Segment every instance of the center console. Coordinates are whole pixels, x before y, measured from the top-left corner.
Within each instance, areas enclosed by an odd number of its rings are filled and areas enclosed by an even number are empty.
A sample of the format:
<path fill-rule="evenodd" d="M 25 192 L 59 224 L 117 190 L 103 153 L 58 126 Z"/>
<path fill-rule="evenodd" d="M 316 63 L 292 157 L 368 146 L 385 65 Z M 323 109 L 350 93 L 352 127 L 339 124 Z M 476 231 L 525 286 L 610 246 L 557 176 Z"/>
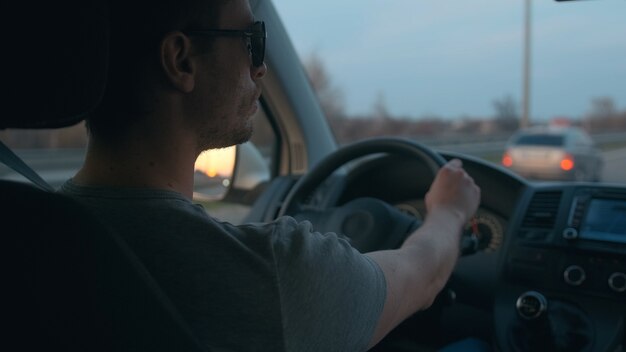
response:
<path fill-rule="evenodd" d="M 504 249 L 500 285 L 496 296 L 495 309 L 496 337 L 499 348 L 504 351 L 616 351 L 624 348 L 624 322 L 626 315 L 626 191 L 615 188 L 574 185 L 558 188 L 542 188 L 529 195 L 523 218 L 512 224 Z"/>

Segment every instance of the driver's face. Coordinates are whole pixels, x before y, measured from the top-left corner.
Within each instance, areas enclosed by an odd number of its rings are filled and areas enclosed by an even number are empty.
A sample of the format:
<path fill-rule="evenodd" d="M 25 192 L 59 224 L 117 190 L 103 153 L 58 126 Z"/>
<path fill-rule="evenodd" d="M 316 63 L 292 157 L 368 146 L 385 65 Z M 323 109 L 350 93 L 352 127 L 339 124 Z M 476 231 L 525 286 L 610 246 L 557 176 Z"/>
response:
<path fill-rule="evenodd" d="M 255 68 L 253 64 L 244 38 L 236 37 L 215 37 L 213 44 L 213 49 L 199 61 L 199 73 L 194 94 L 192 111 L 194 118 L 193 125 L 198 137 L 198 151 L 213 148 L 224 147 L 245 142 L 249 139 L 252 133 L 252 116 L 257 112 L 260 93 L 259 81 L 265 74 L 267 70 L 265 64 Z M 222 29 L 246 29 L 255 21 L 247 0 L 230 0 L 223 2 L 220 19 L 217 28 Z"/>

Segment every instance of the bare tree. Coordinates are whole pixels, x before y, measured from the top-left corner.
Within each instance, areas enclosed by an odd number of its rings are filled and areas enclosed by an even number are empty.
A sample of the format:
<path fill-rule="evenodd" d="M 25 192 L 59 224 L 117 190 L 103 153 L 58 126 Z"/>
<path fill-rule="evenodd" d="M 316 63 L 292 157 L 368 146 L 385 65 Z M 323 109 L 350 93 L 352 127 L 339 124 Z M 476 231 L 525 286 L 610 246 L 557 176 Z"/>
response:
<path fill-rule="evenodd" d="M 345 117 L 345 111 L 342 92 L 338 88 L 333 85 L 322 60 L 317 54 L 313 53 L 304 60 L 304 67 L 312 86 L 318 97 L 321 106 L 324 112 L 330 120 L 340 119 Z"/>
<path fill-rule="evenodd" d="M 495 110 L 495 118 L 494 118 L 496 126 L 502 131 L 511 132 L 509 131 L 514 131 L 519 128 L 520 117 L 517 104 L 510 94 L 503 97 L 493 100 L 493 106 Z"/>
<path fill-rule="evenodd" d="M 601 119 L 606 118 L 610 118 L 614 117 L 617 113 L 617 109 L 616 109 L 614 101 L 611 97 L 601 97 L 599 98 L 594 98 L 591 103 L 592 105 L 590 115 L 591 118 Z"/>
<path fill-rule="evenodd" d="M 614 101 L 611 97 L 598 97 L 591 100 L 591 108 L 585 119 L 585 124 L 588 129 L 595 132 L 599 131 L 622 130 L 626 128 L 626 112 L 619 113 Z"/>
<path fill-rule="evenodd" d="M 379 92 L 375 101 L 372 107 L 373 111 L 373 117 L 375 118 L 382 119 L 386 120 L 391 119 L 391 115 L 388 110 L 385 96 L 383 92 Z"/>

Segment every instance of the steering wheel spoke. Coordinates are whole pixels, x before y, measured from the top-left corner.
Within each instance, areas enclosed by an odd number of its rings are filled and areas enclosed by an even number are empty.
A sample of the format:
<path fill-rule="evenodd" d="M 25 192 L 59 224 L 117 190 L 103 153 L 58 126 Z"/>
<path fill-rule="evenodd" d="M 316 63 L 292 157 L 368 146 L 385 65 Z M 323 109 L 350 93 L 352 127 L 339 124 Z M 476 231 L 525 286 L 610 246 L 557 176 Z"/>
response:
<path fill-rule="evenodd" d="M 322 232 L 334 232 L 347 237 L 353 247 L 364 253 L 376 250 L 398 248 L 409 234 L 420 226 L 421 222 L 417 219 L 400 211 L 381 200 L 374 198 L 358 198 L 340 207 L 334 207 L 323 210 L 307 210 L 294 214 L 294 218 L 300 221 L 306 220 L 311 222 L 315 231 Z"/>

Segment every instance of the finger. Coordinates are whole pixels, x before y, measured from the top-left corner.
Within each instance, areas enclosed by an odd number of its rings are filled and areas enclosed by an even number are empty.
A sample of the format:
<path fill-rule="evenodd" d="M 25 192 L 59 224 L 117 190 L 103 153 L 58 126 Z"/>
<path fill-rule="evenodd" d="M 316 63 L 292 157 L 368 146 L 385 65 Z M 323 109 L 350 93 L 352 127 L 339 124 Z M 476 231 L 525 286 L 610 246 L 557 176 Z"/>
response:
<path fill-rule="evenodd" d="M 453 158 L 455 159 L 451 159 L 446 165 L 453 168 L 462 168 L 462 161 L 459 159 Z"/>

